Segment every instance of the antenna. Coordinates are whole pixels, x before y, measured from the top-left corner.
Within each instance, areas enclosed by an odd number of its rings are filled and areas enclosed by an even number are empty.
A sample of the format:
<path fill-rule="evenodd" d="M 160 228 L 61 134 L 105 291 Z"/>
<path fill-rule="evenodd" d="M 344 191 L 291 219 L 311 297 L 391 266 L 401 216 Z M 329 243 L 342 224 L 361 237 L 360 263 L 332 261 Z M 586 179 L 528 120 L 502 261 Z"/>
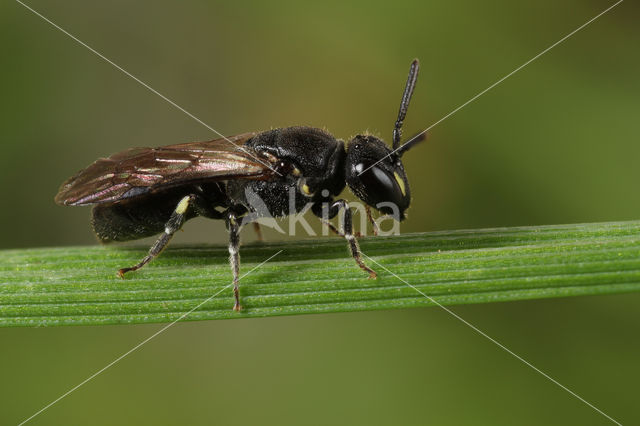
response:
<path fill-rule="evenodd" d="M 402 134 L 402 127 L 416 83 L 419 69 L 419 62 L 417 58 L 412 61 L 400 106 L 397 119 L 394 126 L 392 147 L 395 151 L 399 146 Z"/>

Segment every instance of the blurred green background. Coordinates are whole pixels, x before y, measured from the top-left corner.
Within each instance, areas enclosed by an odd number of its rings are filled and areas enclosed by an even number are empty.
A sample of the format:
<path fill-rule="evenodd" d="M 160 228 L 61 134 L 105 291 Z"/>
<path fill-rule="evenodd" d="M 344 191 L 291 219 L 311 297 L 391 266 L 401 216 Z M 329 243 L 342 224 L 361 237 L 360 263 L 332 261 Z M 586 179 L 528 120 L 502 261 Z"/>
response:
<path fill-rule="evenodd" d="M 291 125 L 322 126 L 343 139 L 367 129 L 389 139 L 410 60 L 418 56 L 423 66 L 405 128 L 407 136 L 422 130 L 613 3 L 606 1 L 495 1 L 221 2 L 207 1 L 163 2 L 50 2 L 31 0 L 28 4 L 225 135 Z M 190 424 L 608 424 L 605 418 L 441 310 L 425 309 L 178 324 L 33 420 L 33 425 Z M 638 118 L 640 104 L 639 5 L 627 1 L 431 130 L 430 140 L 405 157 L 415 199 L 402 232 L 501 226 L 627 220 L 640 218 Z M 86 209 L 54 206 L 53 198 L 61 181 L 97 158 L 132 146 L 159 145 L 215 138 L 212 133 L 14 1 L 0 3 L 0 46 L 2 50 L 0 120 L 1 137 L 0 186 L 2 196 L 0 248 L 94 244 Z M 454 311 L 623 424 L 638 424 L 640 294 L 455 307 Z M 17 424 L 156 331 L 161 325 L 0 330 L 0 424 Z M 223 224 L 199 219 L 191 221 L 175 242 L 225 242 Z"/>

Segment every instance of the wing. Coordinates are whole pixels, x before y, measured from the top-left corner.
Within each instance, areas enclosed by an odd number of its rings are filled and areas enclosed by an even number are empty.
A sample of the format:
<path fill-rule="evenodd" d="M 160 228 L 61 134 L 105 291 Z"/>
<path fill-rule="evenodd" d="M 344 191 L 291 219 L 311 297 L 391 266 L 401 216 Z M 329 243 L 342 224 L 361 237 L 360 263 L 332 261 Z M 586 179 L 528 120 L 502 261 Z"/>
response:
<path fill-rule="evenodd" d="M 203 142 L 186 143 L 155 148 L 133 148 L 98 160 L 63 183 L 55 199 L 56 203 L 64 205 L 81 205 L 110 202 L 145 194 L 157 189 L 201 181 L 224 180 L 233 178 L 254 179 L 265 179 L 273 175 L 274 161 L 260 156 L 249 147 L 243 147 L 244 143 L 257 133 L 247 133 L 227 138 Z"/>

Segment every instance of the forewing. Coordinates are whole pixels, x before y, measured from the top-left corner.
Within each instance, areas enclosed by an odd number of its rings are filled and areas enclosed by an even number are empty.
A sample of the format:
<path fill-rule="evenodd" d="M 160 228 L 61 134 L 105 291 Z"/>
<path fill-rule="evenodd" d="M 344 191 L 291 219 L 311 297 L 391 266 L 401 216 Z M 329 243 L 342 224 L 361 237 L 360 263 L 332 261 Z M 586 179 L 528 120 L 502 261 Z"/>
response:
<path fill-rule="evenodd" d="M 160 188 L 207 180 L 224 180 L 233 178 L 256 179 L 265 179 L 273 173 L 273 165 L 267 160 L 243 145 L 254 133 L 248 133 L 224 139 L 202 142 L 187 143 L 156 148 L 133 148 L 98 160 L 63 183 L 55 199 L 58 204 L 69 205 L 82 205 L 116 201 L 144 194 Z"/>

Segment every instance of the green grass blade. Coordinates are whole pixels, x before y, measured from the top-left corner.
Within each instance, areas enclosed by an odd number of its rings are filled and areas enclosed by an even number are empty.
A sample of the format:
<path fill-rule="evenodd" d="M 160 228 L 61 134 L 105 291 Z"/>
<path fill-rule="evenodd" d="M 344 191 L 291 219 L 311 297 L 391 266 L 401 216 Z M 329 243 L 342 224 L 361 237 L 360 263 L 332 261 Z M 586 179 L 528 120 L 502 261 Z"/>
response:
<path fill-rule="evenodd" d="M 640 291 L 640 221 L 627 222 L 452 231 L 361 239 L 361 247 L 366 254 L 441 304 L 446 305 Z M 153 263 L 121 280 L 115 275 L 118 268 L 133 264 L 146 254 L 146 248 L 121 248 L 93 246 L 0 251 L 0 326 L 44 326 L 168 322 L 177 319 L 229 284 L 231 277 L 225 246 L 175 246 L 167 250 Z M 230 287 L 188 315 L 185 320 L 222 319 L 428 306 L 434 303 L 389 273 L 368 262 L 379 274 L 378 280 L 369 280 L 349 256 L 345 242 L 337 238 L 246 245 L 241 248 L 241 273 L 246 273 L 278 251 L 283 252 L 241 280 L 241 295 L 244 309 L 240 314 L 232 311 L 232 292 Z"/>

